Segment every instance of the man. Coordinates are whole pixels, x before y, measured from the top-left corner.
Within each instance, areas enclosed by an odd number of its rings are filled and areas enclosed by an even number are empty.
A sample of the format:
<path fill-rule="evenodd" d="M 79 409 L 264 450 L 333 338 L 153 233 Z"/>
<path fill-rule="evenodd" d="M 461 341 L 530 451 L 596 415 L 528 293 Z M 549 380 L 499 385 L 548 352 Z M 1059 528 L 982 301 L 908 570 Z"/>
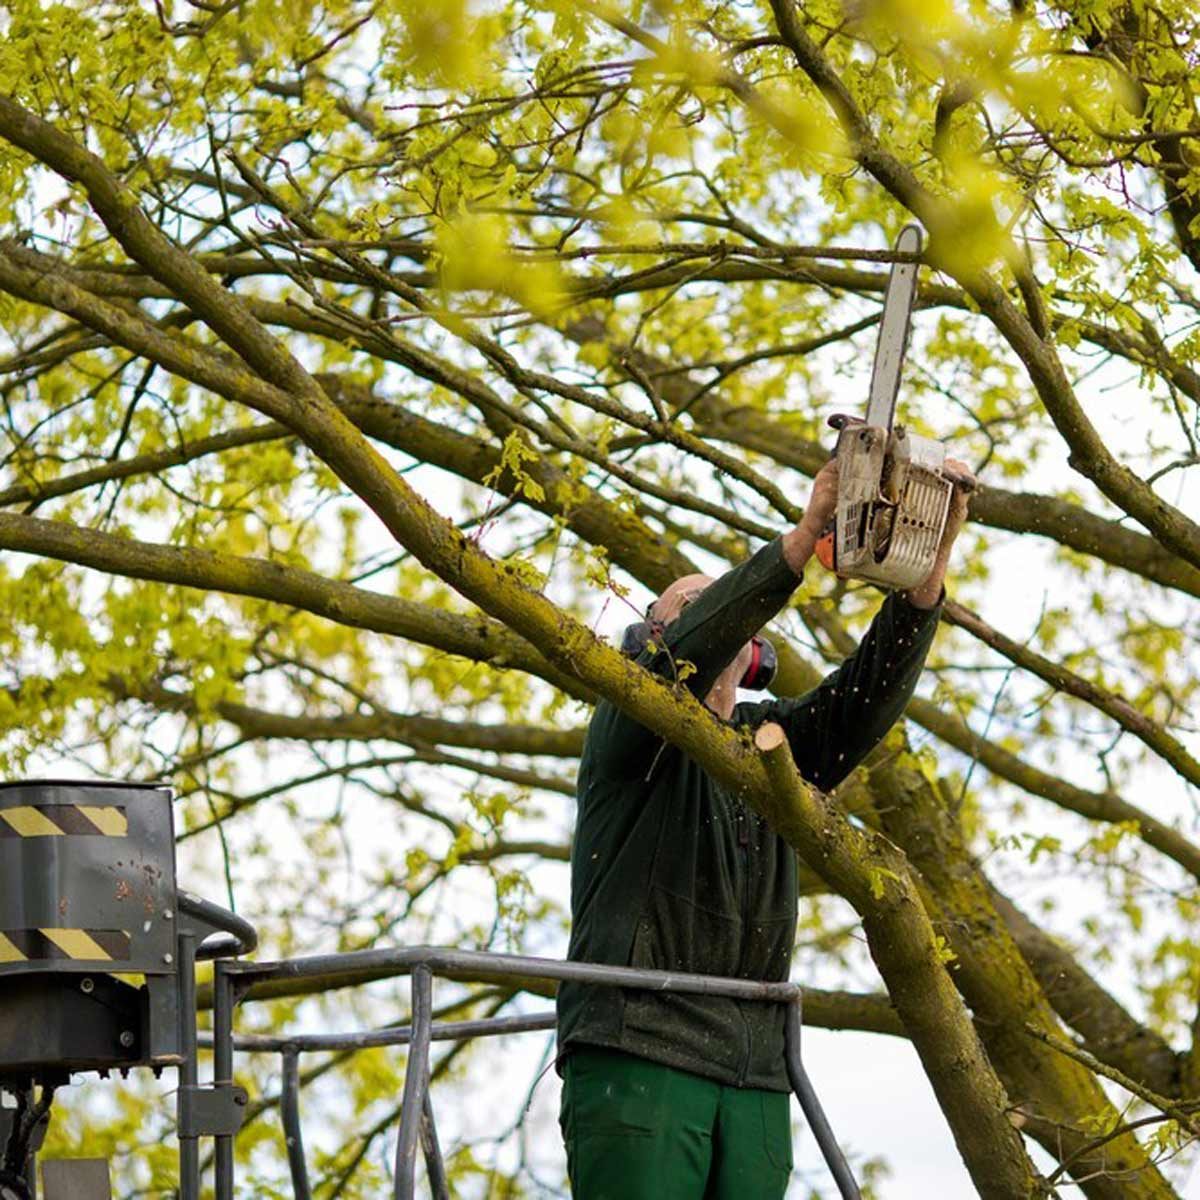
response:
<path fill-rule="evenodd" d="M 575 1200 L 772 1200 L 783 1196 L 792 1164 L 782 1013 L 777 1006 L 719 998 L 563 983 L 558 998 L 560 1065 L 564 1078 L 561 1120 Z M 696 763 L 605 701 L 593 715 L 581 761 L 576 832 L 572 852 L 572 932 L 568 958 L 581 961 L 763 980 L 784 980 L 788 974 L 797 917 L 796 854 L 759 816 L 708 777 Z M 887 598 L 855 654 L 813 691 L 798 699 L 736 704 L 736 690 L 752 657 L 751 638 L 786 605 L 837 505 L 837 464 L 834 460 L 818 473 L 804 517 L 795 528 L 716 581 L 697 574 L 675 581 L 650 610 L 657 633 L 639 662 L 669 678 L 680 661 L 694 666 L 683 682 L 723 720 L 751 728 L 772 720 L 784 727 L 801 776 L 825 791 L 835 788 L 886 734 L 911 696 L 936 629 L 948 556 L 966 515 L 966 492 L 957 491 L 934 567 L 924 584 Z"/>

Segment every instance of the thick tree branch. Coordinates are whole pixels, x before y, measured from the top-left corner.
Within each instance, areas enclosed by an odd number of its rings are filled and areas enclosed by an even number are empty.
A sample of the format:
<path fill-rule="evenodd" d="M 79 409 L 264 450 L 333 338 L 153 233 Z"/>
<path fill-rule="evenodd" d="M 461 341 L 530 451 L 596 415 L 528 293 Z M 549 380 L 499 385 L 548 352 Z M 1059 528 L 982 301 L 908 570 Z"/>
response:
<path fill-rule="evenodd" d="M 348 626 L 398 636 L 476 661 L 532 672 L 578 698 L 590 698 L 591 693 L 500 623 L 482 616 L 461 616 L 412 601 L 386 596 L 311 572 L 263 559 L 240 557 L 220 552 L 141 542 L 60 522 L 0 512 L 0 544 L 2 548 L 72 562 L 112 574 L 246 596 L 297 608 Z"/>
<path fill-rule="evenodd" d="M 887 736 L 888 752 L 871 772 L 882 799 L 878 812 L 884 831 L 900 845 L 919 874 L 914 878 L 924 902 L 956 956 L 952 970 L 954 981 L 971 1007 L 981 1039 L 1012 1100 L 1032 1119 L 1029 1129 L 1050 1153 L 1067 1163 L 1084 1194 L 1094 1200 L 1130 1200 L 1174 1195 L 1133 1135 L 1109 1143 L 1101 1160 L 1078 1152 L 1087 1142 L 1082 1125 L 1103 1113 L 1114 1125 L 1121 1119 L 1092 1075 L 1080 1066 L 1043 1052 L 1031 1052 L 1027 1034 L 1031 1028 L 1054 1038 L 1060 1032 L 1057 1017 L 994 906 L 984 880 L 969 851 L 959 823 L 932 776 L 909 751 L 898 728 Z M 1055 1130 L 1052 1137 L 1045 1137 L 1047 1125 Z"/>
<path fill-rule="evenodd" d="M 1113 793 L 1089 791 L 1027 763 L 999 745 L 975 734 L 962 718 L 918 697 L 910 703 L 907 712 L 922 726 L 999 777 L 1088 819 L 1110 823 L 1132 823 L 1143 841 L 1180 865 L 1194 877 L 1200 879 L 1200 848 L 1174 828 Z"/>
<path fill-rule="evenodd" d="M 1085 1039 L 1086 1046 L 1096 1057 L 1166 1096 L 1179 1096 L 1181 1079 L 1178 1057 L 1163 1037 L 1134 1019 L 1125 1008 L 1085 971 L 1066 947 L 1039 928 L 1005 896 L 989 885 L 990 898 L 1059 1017 Z"/>
<path fill-rule="evenodd" d="M 1188 782 L 1200 788 L 1200 764 L 1171 733 L 1136 709 L 1122 697 L 1080 676 L 999 632 L 970 610 L 954 602 L 948 602 L 942 611 L 945 621 L 968 631 L 1013 663 L 1037 676 L 1056 690 L 1080 699 L 1112 719 L 1122 728 L 1132 733 Z"/>
<path fill-rule="evenodd" d="M 999 744 L 976 734 L 960 715 L 936 703 L 918 696 L 909 701 L 905 715 L 946 743 L 980 764 L 993 775 L 1088 819 L 1109 823 L 1129 823 L 1135 825 L 1142 840 L 1180 865 L 1196 878 L 1200 878 L 1200 848 L 1183 834 L 1112 792 L 1090 792 L 1027 762 Z M 783 694 L 799 694 L 817 684 L 820 675 L 784 642 L 780 650 L 780 674 L 776 689 Z M 833 614 L 818 610 L 813 613 L 842 656 L 853 653 L 855 642 Z"/>
<path fill-rule="evenodd" d="M 279 739 L 309 742 L 386 739 L 421 749 L 442 745 L 491 753 L 576 758 L 582 750 L 583 731 L 516 725 L 489 725 L 386 710 L 333 716 L 280 714 L 233 701 L 220 701 L 214 706 L 217 716 L 237 727 L 245 740 Z M 135 684 L 113 677 L 107 681 L 107 689 L 119 700 L 136 700 L 153 705 L 157 710 L 191 715 L 199 711 L 193 696 L 155 685 Z"/>
<path fill-rule="evenodd" d="M 889 995 L 919 1055 L 981 1197 L 1027 1198 L 1037 1192 L 1036 1175 L 1007 1116 L 1008 1100 L 986 1057 L 937 951 L 937 941 L 902 854 L 885 837 L 857 833 L 836 808 L 800 781 L 782 728 L 766 723 L 754 736 L 776 798 L 766 812 L 773 825 L 799 847 L 805 859 L 860 911 L 873 957 L 888 983 Z"/>
<path fill-rule="evenodd" d="M 70 494 L 107 482 L 154 474 L 220 452 L 290 436 L 282 425 L 271 422 L 228 431 L 174 448 L 132 456 L 103 466 L 60 476 L 54 479 L 12 486 L 0 491 L 0 506 L 27 505 L 26 512 L 45 501 Z"/>

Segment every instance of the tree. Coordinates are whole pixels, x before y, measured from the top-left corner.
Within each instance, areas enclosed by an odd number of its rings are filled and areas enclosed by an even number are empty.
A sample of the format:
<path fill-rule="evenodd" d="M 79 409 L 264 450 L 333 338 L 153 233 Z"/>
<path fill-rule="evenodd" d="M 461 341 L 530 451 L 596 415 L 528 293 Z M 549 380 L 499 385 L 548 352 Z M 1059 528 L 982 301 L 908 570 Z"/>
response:
<path fill-rule="evenodd" d="M 543 945 L 558 935 L 571 780 L 589 702 L 607 696 L 744 791 L 798 849 L 811 892 L 797 974 L 877 978 L 873 991 L 810 990 L 808 1020 L 912 1040 L 980 1196 L 1024 1197 L 1073 1179 L 1088 1198 L 1171 1196 L 1197 1127 L 1196 821 L 1195 597 L 1200 594 L 1200 533 L 1187 487 L 1197 456 L 1200 181 L 1194 19 L 1181 0 L 1046 4 L 674 5 L 270 3 L 40 5 L 17 0 L 0 51 L 4 468 L 0 528 L 6 688 L 0 701 L 6 776 L 69 757 L 110 775 L 171 778 L 182 792 L 183 841 L 269 922 L 278 951 L 440 935 L 479 945 Z M 831 798 L 811 793 L 769 744 L 751 745 L 597 638 L 682 572 L 736 561 L 791 522 L 829 446 L 824 417 L 860 407 L 892 234 L 915 217 L 930 234 L 902 408 L 914 428 L 946 438 L 983 476 L 926 687 L 886 745 Z M 875 591 L 810 574 L 786 623 L 779 691 L 802 691 L 851 647 L 879 600 Z M 387 1121 L 325 1164 L 329 1194 L 373 1194 L 367 1148 Z M 302 889 L 265 888 L 280 837 L 299 839 L 312 866 Z M 387 1067 L 344 1074 L 357 1113 L 386 1116 Z M 494 1007 L 510 998 L 476 988 L 460 1004 Z M 457 921 L 442 905 L 472 896 Z"/>

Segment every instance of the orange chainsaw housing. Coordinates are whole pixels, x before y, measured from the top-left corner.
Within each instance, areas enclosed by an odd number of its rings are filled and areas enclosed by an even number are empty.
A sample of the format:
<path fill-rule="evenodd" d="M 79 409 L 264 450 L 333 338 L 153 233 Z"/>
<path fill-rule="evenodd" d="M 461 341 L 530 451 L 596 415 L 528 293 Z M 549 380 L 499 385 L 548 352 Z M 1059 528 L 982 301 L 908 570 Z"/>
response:
<path fill-rule="evenodd" d="M 815 553 L 818 560 L 826 569 L 831 571 L 835 570 L 835 525 L 831 522 L 822 531 L 815 545 Z"/>

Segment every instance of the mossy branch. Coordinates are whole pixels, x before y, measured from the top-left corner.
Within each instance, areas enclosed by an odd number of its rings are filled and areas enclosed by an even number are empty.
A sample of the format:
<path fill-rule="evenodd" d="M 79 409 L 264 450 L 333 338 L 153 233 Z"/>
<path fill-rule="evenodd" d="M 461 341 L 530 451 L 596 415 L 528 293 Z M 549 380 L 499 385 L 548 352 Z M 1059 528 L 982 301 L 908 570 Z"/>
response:
<path fill-rule="evenodd" d="M 857 831 L 834 806 L 800 779 L 782 727 L 770 722 L 757 729 L 754 738 L 769 785 L 765 815 L 795 845 L 807 864 L 828 880 L 860 913 L 873 957 L 888 985 L 889 995 L 916 1048 L 981 1197 L 1028 1197 L 1038 1193 L 1037 1176 L 1007 1115 L 1008 1101 L 977 1037 L 972 1021 L 947 973 L 936 935 L 912 881 L 904 855 L 882 835 Z"/>

